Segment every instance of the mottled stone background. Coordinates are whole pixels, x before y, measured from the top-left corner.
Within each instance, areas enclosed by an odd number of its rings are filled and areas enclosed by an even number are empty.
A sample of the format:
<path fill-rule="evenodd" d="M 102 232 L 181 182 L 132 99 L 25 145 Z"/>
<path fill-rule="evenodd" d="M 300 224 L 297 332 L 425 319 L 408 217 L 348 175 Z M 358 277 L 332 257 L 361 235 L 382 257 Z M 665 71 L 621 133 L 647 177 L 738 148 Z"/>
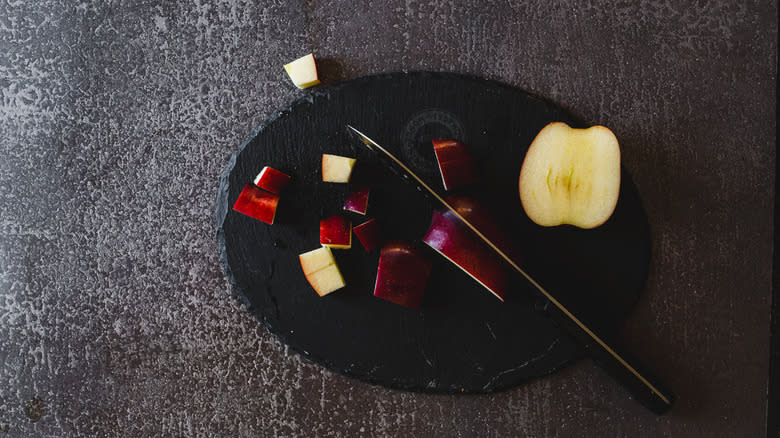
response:
<path fill-rule="evenodd" d="M 359 1 L 123 1 L 0 1 L 0 437 L 123 436 L 628 436 L 756 437 L 765 434 L 776 134 L 777 1 L 684 1 Z M 590 362 L 582 361 L 556 374 L 503 393 L 479 396 L 431 396 L 384 389 L 344 378 L 303 360 L 266 332 L 232 296 L 217 261 L 213 211 L 217 179 L 232 152 L 256 125 L 299 95 L 280 67 L 287 61 L 314 50 L 329 82 L 380 72 L 419 69 L 465 72 L 498 79 L 554 100 L 589 122 L 610 125 L 621 140 L 624 160 L 643 197 L 653 231 L 653 259 L 646 293 L 622 335 L 680 396 L 672 413 L 658 418 L 626 398 L 624 391 Z"/>

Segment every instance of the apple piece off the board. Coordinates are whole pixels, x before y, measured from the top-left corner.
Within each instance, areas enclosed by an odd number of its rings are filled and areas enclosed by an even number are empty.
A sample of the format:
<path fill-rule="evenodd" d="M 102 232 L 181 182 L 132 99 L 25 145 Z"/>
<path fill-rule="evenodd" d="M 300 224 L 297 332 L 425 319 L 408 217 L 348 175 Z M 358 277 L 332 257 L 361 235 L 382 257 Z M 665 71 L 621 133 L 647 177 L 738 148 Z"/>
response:
<path fill-rule="evenodd" d="M 375 285 L 374 296 L 410 308 L 419 308 L 431 269 L 431 263 L 417 247 L 405 241 L 394 240 L 386 243 L 381 250 Z"/>
<path fill-rule="evenodd" d="M 254 184 L 267 191 L 278 195 L 284 188 L 290 180 L 290 176 L 269 166 L 265 166 L 256 177 L 254 180 Z"/>
<path fill-rule="evenodd" d="M 479 179 L 476 164 L 468 152 L 466 146 L 459 142 L 451 139 L 434 139 L 432 143 L 445 190 L 451 190 L 475 182 Z"/>
<path fill-rule="evenodd" d="M 303 89 L 320 83 L 317 70 L 316 63 L 314 56 L 310 53 L 283 66 L 285 70 L 296 87 Z"/>
<path fill-rule="evenodd" d="M 345 202 L 343 209 L 349 211 L 364 215 L 366 214 L 369 198 L 370 190 L 370 186 L 362 186 L 351 193 Z"/>
<path fill-rule="evenodd" d="M 353 228 L 353 230 L 358 239 L 365 249 L 365 250 L 369 252 L 382 244 L 383 240 L 379 227 L 378 222 L 373 218 Z"/>
<path fill-rule="evenodd" d="M 345 286 L 345 282 L 339 270 L 331 251 L 328 247 L 322 247 L 299 255 L 301 266 L 307 280 L 320 297 L 328 294 Z"/>
<path fill-rule="evenodd" d="M 352 230 L 351 221 L 341 215 L 334 215 L 326 219 L 320 220 L 320 243 L 324 246 L 330 247 L 336 249 L 347 249 L 351 248 L 351 242 Z"/>
<path fill-rule="evenodd" d="M 273 224 L 279 199 L 279 196 L 265 191 L 250 183 L 244 187 L 233 207 L 233 210 L 261 221 L 269 224 Z"/>
<path fill-rule="evenodd" d="M 619 195 L 621 174 L 619 144 L 613 133 L 607 127 L 595 126 L 585 129 L 574 129 L 561 122 L 547 124 L 538 134 L 527 151 L 519 177 L 519 194 L 525 212 L 532 221 L 541 226 L 552 226 L 568 224 L 587 229 L 596 227 L 604 223 L 614 212 Z"/>
<path fill-rule="evenodd" d="M 449 219 L 439 211 L 434 211 L 429 228 L 423 239 L 425 243 L 468 274 L 502 301 L 508 292 L 510 273 L 507 265 L 485 244 L 472 234 L 472 232 L 453 215 Z"/>
<path fill-rule="evenodd" d="M 346 183 L 349 182 L 356 160 L 357 159 L 330 154 L 322 154 L 322 182 Z"/>

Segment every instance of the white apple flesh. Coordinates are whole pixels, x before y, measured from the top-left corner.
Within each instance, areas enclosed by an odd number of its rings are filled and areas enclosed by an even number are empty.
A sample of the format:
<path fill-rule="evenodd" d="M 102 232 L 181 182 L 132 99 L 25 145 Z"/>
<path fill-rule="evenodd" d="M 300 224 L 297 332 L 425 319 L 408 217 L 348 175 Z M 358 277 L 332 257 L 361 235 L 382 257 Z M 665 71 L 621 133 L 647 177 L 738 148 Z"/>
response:
<path fill-rule="evenodd" d="M 346 183 L 349 182 L 356 159 L 352 158 L 329 154 L 322 154 L 322 182 Z"/>
<path fill-rule="evenodd" d="M 309 87 L 320 83 L 318 76 L 315 59 L 313 54 L 308 54 L 285 65 L 284 68 L 295 86 L 301 89 Z"/>
<path fill-rule="evenodd" d="M 525 212 L 534 223 L 543 226 L 553 226 L 567 224 L 586 229 L 597 227 L 607 221 L 616 207 L 620 189 L 620 153 L 618 141 L 607 127 L 595 126 L 585 129 L 573 129 L 561 121 L 549 124 L 540 131 L 528 149 L 519 175 L 519 194 Z"/>
<path fill-rule="evenodd" d="M 326 247 L 322 247 L 299 255 L 299 259 L 305 276 L 307 280 L 320 297 L 328 294 L 345 286 L 346 284 L 340 272 L 330 249 Z"/>

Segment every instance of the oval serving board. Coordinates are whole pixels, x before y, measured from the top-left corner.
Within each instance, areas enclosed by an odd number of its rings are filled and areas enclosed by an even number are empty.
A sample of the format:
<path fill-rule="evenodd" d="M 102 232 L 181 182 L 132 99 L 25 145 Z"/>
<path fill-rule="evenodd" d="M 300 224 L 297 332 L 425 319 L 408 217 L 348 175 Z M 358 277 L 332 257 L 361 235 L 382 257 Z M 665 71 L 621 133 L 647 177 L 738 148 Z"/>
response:
<path fill-rule="evenodd" d="M 217 237 L 221 262 L 235 293 L 264 325 L 294 350 L 329 369 L 357 379 L 394 388 L 441 393 L 479 393 L 505 389 L 556 370 L 580 354 L 581 349 L 544 315 L 544 303 L 524 280 L 517 278 L 513 292 L 503 303 L 419 241 L 429 225 L 433 204 L 376 162 L 344 125 L 353 124 L 400 158 L 433 187 L 443 193 L 430 139 L 446 136 L 464 141 L 480 164 L 484 181 L 469 192 L 492 205 L 523 254 L 523 266 L 586 322 L 611 334 L 619 327 L 643 290 L 649 259 L 649 228 L 637 191 L 624 170 L 619 204 L 612 218 L 600 228 L 585 231 L 569 227 L 541 228 L 531 223 L 524 214 L 517 193 L 517 178 L 527 146 L 546 123 L 563 120 L 573 126 L 582 125 L 562 108 L 501 83 L 458 74 L 415 72 L 371 76 L 312 90 L 260 126 L 231 158 L 219 183 L 216 209 Z M 319 219 L 339 212 L 350 188 L 363 183 L 373 186 L 366 217 L 346 212 L 355 226 L 370 217 L 378 218 L 387 237 L 416 241 L 429 256 L 434 265 L 420 310 L 412 310 L 372 297 L 379 250 L 367 254 L 355 237 L 352 249 L 333 251 L 348 286 L 321 299 L 308 284 L 301 271 L 297 255 L 319 247 Z M 293 180 L 281 195 L 275 224 L 267 225 L 231 210 L 241 190 L 266 164 L 292 175 Z M 359 158 L 351 184 L 321 183 L 321 156 L 323 152 Z"/>

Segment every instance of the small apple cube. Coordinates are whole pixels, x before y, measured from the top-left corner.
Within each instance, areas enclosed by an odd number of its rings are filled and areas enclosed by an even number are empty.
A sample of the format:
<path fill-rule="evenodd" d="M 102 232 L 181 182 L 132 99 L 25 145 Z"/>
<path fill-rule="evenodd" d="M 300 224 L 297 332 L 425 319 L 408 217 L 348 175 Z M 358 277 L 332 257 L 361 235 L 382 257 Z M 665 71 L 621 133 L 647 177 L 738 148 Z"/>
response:
<path fill-rule="evenodd" d="M 305 276 L 307 280 L 320 297 L 328 294 L 345 286 L 345 282 L 340 272 L 330 249 L 326 247 L 322 247 L 299 255 L 299 259 Z"/>
<path fill-rule="evenodd" d="M 253 184 L 247 184 L 243 189 L 233 207 L 233 210 L 259 220 L 268 224 L 273 224 L 279 199 L 279 196 L 265 191 L 261 189 Z"/>
<path fill-rule="evenodd" d="M 313 273 L 327 266 L 335 263 L 335 260 L 329 247 L 321 247 L 316 249 L 299 255 L 299 259 L 302 268 L 305 274 Z"/>
<path fill-rule="evenodd" d="M 469 154 L 465 145 L 457 141 L 449 139 L 433 139 L 434 150 L 445 190 L 449 190 L 475 182 L 479 179 L 477 169 L 476 163 Z"/>
<path fill-rule="evenodd" d="M 384 299 L 397 304 L 411 308 L 419 308 L 432 267 L 431 263 L 417 247 L 407 242 L 395 240 L 389 242 L 383 246 L 380 256 L 375 286 L 374 296 Z"/>
<path fill-rule="evenodd" d="M 352 230 L 351 221 L 340 215 L 335 215 L 320 221 L 320 243 L 324 246 L 336 249 L 347 249 L 351 248 L 351 244 Z"/>
<path fill-rule="evenodd" d="M 351 211 L 362 215 L 366 214 L 370 191 L 370 186 L 364 186 L 351 193 L 345 202 L 344 206 L 344 210 Z"/>
<path fill-rule="evenodd" d="M 322 154 L 322 180 L 325 182 L 344 183 L 349 182 L 356 159 L 352 158 L 329 154 Z"/>
<path fill-rule="evenodd" d="M 462 270 L 491 292 L 503 302 L 507 293 L 510 275 L 506 264 L 495 254 L 464 225 L 457 222 L 457 217 L 451 217 L 451 221 L 439 211 L 434 211 L 429 229 L 423 238 L 424 242 Z"/>
<path fill-rule="evenodd" d="M 451 139 L 439 138 L 441 139 L 433 139 L 432 142 L 435 154 L 438 162 L 444 162 L 471 159 L 471 157 L 465 145 L 458 141 Z"/>
<path fill-rule="evenodd" d="M 353 230 L 358 239 L 368 253 L 381 244 L 383 240 L 377 221 L 375 219 L 371 219 L 353 228 Z"/>
<path fill-rule="evenodd" d="M 291 179 L 289 175 L 267 166 L 265 166 L 254 180 L 254 184 L 267 191 L 275 194 L 279 194 Z"/>
<path fill-rule="evenodd" d="M 296 87 L 303 89 L 320 83 L 318 76 L 316 64 L 313 54 L 308 54 L 285 65 L 284 66 L 285 70 Z"/>

